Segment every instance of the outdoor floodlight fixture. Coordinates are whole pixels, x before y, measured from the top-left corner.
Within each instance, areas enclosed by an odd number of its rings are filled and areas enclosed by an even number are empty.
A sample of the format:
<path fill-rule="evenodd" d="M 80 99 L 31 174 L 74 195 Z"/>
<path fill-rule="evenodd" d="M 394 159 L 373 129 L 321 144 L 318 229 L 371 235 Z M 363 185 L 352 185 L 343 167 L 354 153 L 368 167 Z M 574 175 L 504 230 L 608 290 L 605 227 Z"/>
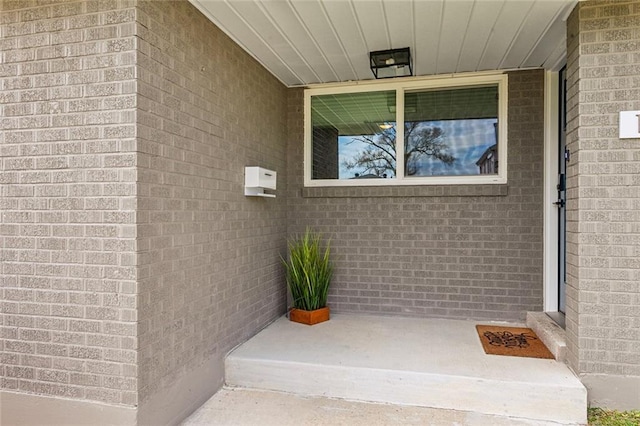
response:
<path fill-rule="evenodd" d="M 412 75 L 412 69 L 410 47 L 395 49 L 376 51 L 370 52 L 370 67 L 376 79 L 397 77 L 410 76 Z"/>

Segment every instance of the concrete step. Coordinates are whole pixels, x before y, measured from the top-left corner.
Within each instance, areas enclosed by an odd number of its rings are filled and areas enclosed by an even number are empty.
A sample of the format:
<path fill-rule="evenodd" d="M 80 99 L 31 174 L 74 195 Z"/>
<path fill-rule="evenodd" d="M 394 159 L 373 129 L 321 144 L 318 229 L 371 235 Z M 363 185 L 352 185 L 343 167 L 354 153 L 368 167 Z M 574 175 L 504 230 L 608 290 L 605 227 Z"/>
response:
<path fill-rule="evenodd" d="M 547 347 L 554 356 L 557 361 L 564 362 L 566 359 L 567 354 L 566 335 L 566 331 L 544 312 L 528 312 L 526 322 L 527 326 L 533 330 L 540 339 Z"/>
<path fill-rule="evenodd" d="M 333 315 L 330 321 L 312 327 L 289 322 L 284 316 L 231 353 L 226 360 L 225 371 L 227 385 L 240 387 L 288 392 L 308 396 L 320 396 L 405 405 L 459 410 L 562 424 L 586 424 L 586 389 L 564 364 L 553 360 L 485 355 L 475 329 L 475 322 L 437 319 L 421 319 L 352 315 Z"/>

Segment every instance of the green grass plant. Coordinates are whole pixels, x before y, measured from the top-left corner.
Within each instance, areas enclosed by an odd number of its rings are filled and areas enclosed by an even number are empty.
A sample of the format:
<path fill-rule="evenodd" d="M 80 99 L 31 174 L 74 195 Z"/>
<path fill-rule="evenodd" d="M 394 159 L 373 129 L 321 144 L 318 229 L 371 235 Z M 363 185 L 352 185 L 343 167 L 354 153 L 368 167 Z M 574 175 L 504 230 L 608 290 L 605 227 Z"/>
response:
<path fill-rule="evenodd" d="M 640 410 L 620 411 L 612 410 L 608 410 L 600 408 L 588 408 L 588 421 L 590 426 L 640 426 Z"/>
<path fill-rule="evenodd" d="M 288 260 L 282 259 L 286 272 L 286 281 L 292 297 L 293 307 L 309 311 L 318 309 L 326 306 L 329 287 L 331 282 L 333 268 L 330 259 L 330 245 L 329 241 L 323 247 L 321 235 L 307 228 L 304 235 L 288 240 Z"/>

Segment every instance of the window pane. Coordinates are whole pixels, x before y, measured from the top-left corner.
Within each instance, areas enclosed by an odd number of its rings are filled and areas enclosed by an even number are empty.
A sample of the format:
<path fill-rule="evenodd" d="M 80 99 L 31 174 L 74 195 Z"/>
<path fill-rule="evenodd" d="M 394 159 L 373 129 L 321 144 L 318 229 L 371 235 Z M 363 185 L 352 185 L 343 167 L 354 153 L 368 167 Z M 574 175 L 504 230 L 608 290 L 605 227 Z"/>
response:
<path fill-rule="evenodd" d="M 395 91 L 376 92 L 312 96 L 311 100 L 312 138 L 312 179 L 367 179 L 392 178 L 396 176 L 396 162 Z"/>
<path fill-rule="evenodd" d="M 433 176 L 454 176 L 488 174 L 498 174 L 497 128 L 498 118 L 498 86 L 492 86 L 411 92 L 405 93 L 405 176 L 410 177 Z"/>

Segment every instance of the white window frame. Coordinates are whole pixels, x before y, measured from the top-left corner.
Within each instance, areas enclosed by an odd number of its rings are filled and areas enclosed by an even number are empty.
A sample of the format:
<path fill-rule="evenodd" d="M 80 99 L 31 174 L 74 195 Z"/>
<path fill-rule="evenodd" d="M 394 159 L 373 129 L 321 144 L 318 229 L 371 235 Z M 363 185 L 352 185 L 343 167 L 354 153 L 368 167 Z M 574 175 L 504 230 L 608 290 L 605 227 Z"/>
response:
<path fill-rule="evenodd" d="M 431 185 L 488 184 L 506 184 L 508 168 L 507 145 L 508 77 L 505 73 L 495 74 L 491 74 L 438 77 L 434 78 L 395 79 L 391 81 L 372 81 L 335 85 L 316 85 L 304 90 L 304 187 L 365 186 Z M 425 89 L 441 89 L 480 86 L 498 84 L 498 148 L 499 170 L 497 175 L 444 176 L 404 177 L 404 125 L 398 125 L 396 129 L 396 177 L 389 179 L 312 179 L 312 141 L 311 100 L 312 96 L 396 90 L 396 123 L 404 123 L 404 92 Z"/>

